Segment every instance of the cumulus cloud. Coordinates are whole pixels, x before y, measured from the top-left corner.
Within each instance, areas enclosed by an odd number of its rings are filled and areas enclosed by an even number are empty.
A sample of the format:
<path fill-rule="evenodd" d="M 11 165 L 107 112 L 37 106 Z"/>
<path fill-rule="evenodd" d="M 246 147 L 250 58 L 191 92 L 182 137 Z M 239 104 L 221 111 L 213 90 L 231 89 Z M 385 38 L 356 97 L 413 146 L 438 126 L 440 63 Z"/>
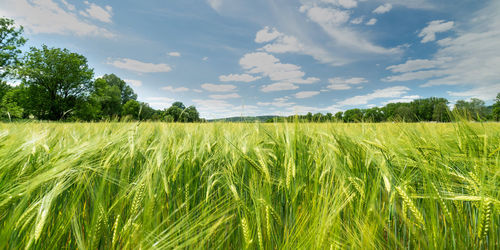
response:
<path fill-rule="evenodd" d="M 242 97 L 238 94 L 236 93 L 233 93 L 229 94 L 223 94 L 209 95 L 210 98 L 215 99 L 229 99 L 240 98 Z"/>
<path fill-rule="evenodd" d="M 217 84 L 205 83 L 201 85 L 201 88 L 210 92 L 231 92 L 237 89 L 235 85 Z"/>
<path fill-rule="evenodd" d="M 152 108 L 161 110 L 170 107 L 171 105 L 175 100 L 171 98 L 165 97 L 149 97 L 145 98 L 145 100 Z"/>
<path fill-rule="evenodd" d="M 291 102 L 289 101 L 289 97 L 279 97 L 281 98 L 276 98 L 271 102 L 258 102 L 257 105 L 262 106 L 272 106 L 280 108 L 287 107 L 289 107 L 294 105 L 297 103 Z"/>
<path fill-rule="evenodd" d="M 409 60 L 403 64 L 391 66 L 387 68 L 395 73 L 402 73 L 389 76 L 383 79 L 386 81 L 397 81 L 426 80 L 422 87 L 441 85 L 457 85 L 470 88 L 468 90 L 459 92 L 451 91 L 448 95 L 457 96 L 482 96 L 486 100 L 493 98 L 500 83 L 500 50 L 498 46 L 498 41 L 500 41 L 500 17 L 498 14 L 500 10 L 500 2 L 492 2 L 474 15 L 482 18 L 470 22 L 472 23 L 460 27 L 467 27 L 467 29 L 457 31 L 456 37 L 449 37 L 439 45 L 438 51 L 433 55 L 431 59 Z M 487 89 L 490 89 L 489 94 Z"/>
<path fill-rule="evenodd" d="M 464 98 L 464 97 L 471 98 L 476 98 L 484 100 L 492 100 L 496 98 L 497 93 L 500 93 L 500 83 L 496 84 L 494 84 L 487 86 L 483 86 L 464 91 L 449 91 L 447 92 L 450 96 Z"/>
<path fill-rule="evenodd" d="M 108 5 L 103 7 L 100 6 L 93 3 L 89 3 L 88 1 L 83 2 L 88 6 L 84 11 L 80 11 L 80 14 L 83 16 L 95 19 L 96 20 L 107 23 L 111 23 L 112 21 L 112 17 L 113 13 L 112 11 L 112 7 Z"/>
<path fill-rule="evenodd" d="M 186 92 L 190 90 L 189 88 L 183 87 L 177 87 L 177 88 L 170 86 L 167 86 L 160 88 L 165 91 L 177 93 L 175 92 Z"/>
<path fill-rule="evenodd" d="M 364 17 L 357 17 L 359 18 L 355 18 L 350 21 L 350 23 L 355 24 L 359 24 L 363 23 L 364 19 Z"/>
<path fill-rule="evenodd" d="M 317 95 L 320 94 L 320 91 L 301 91 L 303 92 L 299 92 L 294 95 L 296 98 L 301 99 L 309 98 Z"/>
<path fill-rule="evenodd" d="M 241 116 L 244 114 L 249 116 L 261 114 L 257 106 L 251 105 L 234 105 L 225 100 L 209 99 L 194 99 L 193 101 L 196 105 L 196 106 L 200 113 L 200 116 L 210 119 Z"/>
<path fill-rule="evenodd" d="M 125 82 L 130 85 L 137 87 L 139 87 L 143 85 L 142 82 L 143 81 L 138 80 L 128 79 L 124 79 Z"/>
<path fill-rule="evenodd" d="M 117 68 L 123 69 L 139 73 L 151 73 L 166 72 L 170 72 L 172 69 L 169 65 L 165 64 L 158 64 L 142 62 L 137 60 L 126 58 L 116 59 L 112 59 L 108 58 L 108 60 L 107 64 L 111 65 Z"/>
<path fill-rule="evenodd" d="M 422 97 L 418 95 L 411 95 L 409 96 L 404 96 L 400 98 L 387 101 L 388 102 L 383 102 L 383 105 L 386 105 L 390 103 L 409 103 L 417 99 L 419 99 Z"/>
<path fill-rule="evenodd" d="M 364 95 L 360 95 L 349 98 L 342 101 L 338 102 L 338 105 L 343 106 L 348 106 L 365 105 L 369 103 L 367 102 L 374 100 L 374 99 L 387 98 L 395 98 L 400 97 L 405 94 L 410 90 L 408 87 L 402 86 L 394 86 L 396 87 L 391 87 L 383 89 L 380 89 L 376 90 L 369 94 Z"/>
<path fill-rule="evenodd" d="M 271 28 L 267 26 L 261 30 L 256 33 L 255 43 L 264 43 L 272 41 L 279 37 L 283 35 L 282 33 L 278 32 L 276 28 Z"/>
<path fill-rule="evenodd" d="M 378 6 L 377 8 L 373 10 L 373 13 L 378 14 L 383 14 L 388 12 L 392 9 L 392 5 L 390 3 L 386 3 L 386 4 Z"/>
<path fill-rule="evenodd" d="M 258 31 L 256 37 L 255 41 L 258 43 L 269 43 L 260 49 L 261 51 L 265 51 L 269 53 L 294 53 L 311 56 L 316 60 L 322 63 L 334 64 L 338 64 L 337 60 L 331 56 L 329 52 L 317 46 L 313 46 L 307 45 L 301 42 L 297 37 L 285 34 L 280 32 L 275 28 L 271 28 L 267 26 L 262 29 L 263 30 Z"/>
<path fill-rule="evenodd" d="M 357 0 L 310 0 L 306 1 L 301 1 L 304 2 L 306 4 L 314 5 L 315 4 L 321 3 L 330 4 L 335 6 L 340 7 L 347 9 L 349 9 L 357 7 Z"/>
<path fill-rule="evenodd" d="M 356 31 L 344 26 L 344 24 L 349 20 L 350 12 L 331 8 L 324 8 L 316 6 L 312 7 L 307 5 L 303 5 L 300 10 L 305 13 L 310 20 L 318 24 L 325 32 L 328 35 L 335 41 L 336 45 L 354 50 L 359 53 L 360 52 L 380 54 L 393 54 L 401 52 L 401 48 L 391 48 L 389 49 L 376 45 L 369 41 L 362 35 Z M 367 23 L 373 22 L 372 20 Z"/>
<path fill-rule="evenodd" d="M 314 77 L 304 78 L 305 74 L 301 69 L 301 67 L 293 64 L 284 64 L 280 62 L 280 60 L 272 55 L 262 52 L 256 52 L 254 53 L 249 53 L 245 55 L 240 59 L 240 63 L 241 67 L 251 74 L 260 74 L 265 77 L 269 77 L 272 81 L 279 82 L 284 86 L 283 84 L 287 82 L 290 87 L 293 83 L 300 84 L 311 84 L 320 80 Z"/>
<path fill-rule="evenodd" d="M 223 82 L 252 82 L 260 79 L 263 77 L 254 76 L 247 74 L 231 74 L 227 75 L 223 75 L 219 76 L 219 80 Z"/>
<path fill-rule="evenodd" d="M 262 92 L 270 92 L 277 91 L 290 90 L 294 90 L 299 88 L 298 86 L 292 83 L 286 82 L 277 82 L 279 83 L 275 83 L 268 85 L 264 85 L 261 89 Z"/>
<path fill-rule="evenodd" d="M 366 22 L 366 25 L 371 26 L 376 24 L 377 23 L 377 19 L 373 18 L 370 19 L 370 20 Z"/>
<path fill-rule="evenodd" d="M 329 84 L 327 87 L 328 89 L 335 90 L 347 90 L 352 88 L 352 85 L 358 85 L 362 83 L 366 83 L 369 81 L 366 79 L 361 77 L 357 77 L 345 79 L 344 78 L 336 77 L 337 78 L 333 78 L 329 79 L 330 86 Z"/>
<path fill-rule="evenodd" d="M 21 0 L 4 0 L 0 12 L 0 16 L 3 16 L 15 19 L 17 24 L 23 25 L 28 32 L 36 34 L 51 34 L 68 35 L 87 36 L 111 38 L 115 36 L 111 31 L 87 21 L 76 13 L 73 12 L 75 8 L 66 2 L 59 4 L 51 0 L 37 0 L 33 1 Z"/>
<path fill-rule="evenodd" d="M 439 33 L 448 31 L 452 29 L 454 25 L 454 22 L 452 21 L 447 22 L 443 20 L 436 20 L 428 23 L 428 26 L 423 29 L 419 34 L 418 36 L 422 38 L 421 43 L 425 43 L 437 40 L 436 39 L 436 33 Z"/>

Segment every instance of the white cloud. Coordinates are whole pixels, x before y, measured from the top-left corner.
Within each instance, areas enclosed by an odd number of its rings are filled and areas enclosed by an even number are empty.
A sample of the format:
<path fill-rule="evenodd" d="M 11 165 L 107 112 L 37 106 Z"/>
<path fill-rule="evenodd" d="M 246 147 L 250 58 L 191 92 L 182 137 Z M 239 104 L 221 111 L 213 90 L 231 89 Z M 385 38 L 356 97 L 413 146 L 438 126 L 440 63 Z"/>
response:
<path fill-rule="evenodd" d="M 139 61 L 132 59 L 124 58 L 112 60 L 113 59 L 108 58 L 108 60 L 107 64 L 112 65 L 117 68 L 123 69 L 135 72 L 142 73 L 151 73 L 166 72 L 170 72 L 172 69 L 169 65 L 165 64 L 159 64 L 147 63 Z"/>
<path fill-rule="evenodd" d="M 218 12 L 219 12 L 221 7 L 222 7 L 223 1 L 224 0 L 207 0 L 208 4 L 215 10 Z"/>
<path fill-rule="evenodd" d="M 307 14 L 310 19 L 315 22 L 321 24 L 334 26 L 338 26 L 345 23 L 349 20 L 350 16 L 350 12 L 348 11 L 339 10 L 334 8 L 330 8 L 312 7 L 307 10 Z"/>
<path fill-rule="evenodd" d="M 383 14 L 388 12 L 392 9 L 392 5 L 390 3 L 386 3 L 386 4 L 378 6 L 374 11 L 373 9 L 373 13 L 378 14 Z"/>
<path fill-rule="evenodd" d="M 179 52 L 169 52 L 168 55 L 172 57 L 180 57 L 181 55 L 181 53 Z"/>
<path fill-rule="evenodd" d="M 466 91 L 458 92 L 449 92 L 455 96 L 462 95 L 492 97 L 496 89 L 500 83 L 500 49 L 498 45 L 500 40 L 500 17 L 498 14 L 500 10 L 500 2 L 496 1 L 492 2 L 483 9 L 473 15 L 482 17 L 476 21 L 471 20 L 471 24 L 459 26 L 468 28 L 463 30 L 458 30 L 456 37 L 446 39 L 446 42 L 441 43 L 439 48 L 432 58 L 428 60 L 429 65 L 419 67 L 425 70 L 418 70 L 419 66 L 405 70 L 405 66 L 397 65 L 390 70 L 399 69 L 403 74 L 390 76 L 384 79 L 387 81 L 397 81 L 426 80 L 422 87 L 441 85 L 457 85 L 470 88 Z M 409 60 L 404 64 L 408 65 L 415 64 L 414 60 Z M 487 93 L 489 88 L 491 93 Z M 416 70 L 409 72 L 404 71 Z"/>
<path fill-rule="evenodd" d="M 374 99 L 387 98 L 394 98 L 399 97 L 405 94 L 410 90 L 408 87 L 402 86 L 394 86 L 396 87 L 391 87 L 383 89 L 376 90 L 369 94 L 365 95 L 361 95 L 352 97 L 339 102 L 338 101 L 338 105 L 343 106 L 348 106 L 365 105 L 369 103 L 367 102 L 374 100 Z"/>
<path fill-rule="evenodd" d="M 203 57 L 202 60 L 204 61 L 208 61 L 209 58 L 207 57 Z"/>
<path fill-rule="evenodd" d="M 453 59 L 450 57 L 445 57 L 443 58 L 439 58 L 435 60 L 422 59 L 408 60 L 405 63 L 397 65 L 393 65 L 386 68 L 387 70 L 391 70 L 394 73 L 403 73 L 421 70 L 424 69 L 429 69 L 444 65 L 444 64 L 449 62 Z"/>
<path fill-rule="evenodd" d="M 448 31 L 452 29 L 454 25 L 453 21 L 446 22 L 443 20 L 436 20 L 428 23 L 428 26 L 423 29 L 419 34 L 420 35 L 417 36 L 422 38 L 421 42 L 424 43 L 430 42 L 435 40 L 436 38 L 435 34 L 437 33 L 444 32 Z"/>
<path fill-rule="evenodd" d="M 294 36 L 286 35 L 273 28 L 272 31 L 269 27 L 265 27 L 265 28 L 257 33 L 256 38 L 256 42 L 263 43 L 272 41 L 273 43 L 266 44 L 263 48 L 259 49 L 271 53 L 294 53 L 306 55 L 311 56 L 322 63 L 334 64 L 339 64 L 335 58 L 331 56 L 329 52 L 317 46 L 312 46 L 306 45 L 299 41 L 299 39 Z"/>
<path fill-rule="evenodd" d="M 232 74 L 228 75 L 223 75 L 219 76 L 219 80 L 223 82 L 252 82 L 260 79 L 263 77 L 254 76 L 247 74 Z"/>
<path fill-rule="evenodd" d="M 332 4 L 338 6 L 348 9 L 349 9 L 357 7 L 357 1 L 355 0 L 320 0 L 321 2 L 326 3 Z"/>
<path fill-rule="evenodd" d="M 451 96 L 456 97 L 460 97 L 477 98 L 483 100 L 494 100 L 496 97 L 499 92 L 500 94 L 500 83 L 496 84 L 495 84 L 487 86 L 483 86 L 475 88 L 470 90 L 464 91 L 448 91 L 447 93 Z"/>
<path fill-rule="evenodd" d="M 300 99 L 309 98 L 317 95 L 320 94 L 320 91 L 301 91 L 303 92 L 299 92 L 294 95 L 296 98 Z"/>
<path fill-rule="evenodd" d="M 76 7 L 74 5 L 70 4 L 65 0 L 61 0 L 61 1 L 66 8 L 71 11 L 75 11 Z"/>
<path fill-rule="evenodd" d="M 275 83 L 268 85 L 264 85 L 261 89 L 262 92 L 270 92 L 277 91 L 290 90 L 294 90 L 299 88 L 298 86 L 292 83 L 286 82 L 277 82 L 279 83 Z"/>
<path fill-rule="evenodd" d="M 289 107 L 294 105 L 297 104 L 293 102 L 289 102 L 289 97 L 284 97 L 280 98 L 276 98 L 272 101 L 274 102 L 258 102 L 257 105 L 262 106 L 272 106 L 280 108 L 287 107 Z"/>
<path fill-rule="evenodd" d="M 130 85 L 137 87 L 139 87 L 143 85 L 142 83 L 143 82 L 139 80 L 125 79 L 124 80 L 125 82 Z"/>
<path fill-rule="evenodd" d="M 83 11 L 80 11 L 80 14 L 83 16 L 95 19 L 99 21 L 107 23 L 111 23 L 112 21 L 112 17 L 113 13 L 112 11 L 112 7 L 108 5 L 104 7 L 99 6 L 93 3 L 88 3 L 90 2 L 85 1 L 85 4 L 89 7 Z"/>
<path fill-rule="evenodd" d="M 347 90 L 352 88 L 352 85 L 357 85 L 362 83 L 366 83 L 369 81 L 364 78 L 358 77 L 346 79 L 338 77 L 334 78 L 329 79 L 330 86 L 329 84 L 327 87 L 328 89 L 335 90 Z"/>
<path fill-rule="evenodd" d="M 213 99 L 228 99 L 241 98 L 241 96 L 239 94 L 235 93 L 230 93 L 232 94 L 228 94 L 212 95 L 208 96 Z"/>
<path fill-rule="evenodd" d="M 205 90 L 206 90 L 210 92 L 231 92 L 235 90 L 236 90 L 236 86 L 232 85 L 217 84 L 205 83 L 200 86 Z"/>
<path fill-rule="evenodd" d="M 375 18 L 371 18 L 370 20 L 366 22 L 366 25 L 371 26 L 376 24 L 377 23 L 377 19 Z"/>
<path fill-rule="evenodd" d="M 360 24 L 364 21 L 364 17 L 357 17 L 359 18 L 352 19 L 351 22 L 353 24 Z"/>
<path fill-rule="evenodd" d="M 263 43 L 272 41 L 279 37 L 283 35 L 283 34 L 277 31 L 276 28 L 271 28 L 267 26 L 261 30 L 257 32 L 255 40 L 256 43 Z"/>
<path fill-rule="evenodd" d="M 412 95 L 410 96 L 404 96 L 398 99 L 388 100 L 390 101 L 384 102 L 383 101 L 383 105 L 386 105 L 390 103 L 409 103 L 417 99 L 419 99 L 422 97 L 418 95 Z"/>
<path fill-rule="evenodd" d="M 310 77 L 304 80 L 305 73 L 301 71 L 301 67 L 293 64 L 284 64 L 280 62 L 280 60 L 272 55 L 262 52 L 257 52 L 253 53 L 249 53 L 243 56 L 240 60 L 240 64 L 248 73 L 253 74 L 260 74 L 266 77 L 269 77 L 272 81 L 281 82 L 286 82 L 290 87 L 293 83 L 302 84 L 310 84 L 319 81 L 319 78 Z"/>
<path fill-rule="evenodd" d="M 0 10 L 0 16 L 3 16 L 15 19 L 17 24 L 24 26 L 28 32 L 36 34 L 51 34 L 68 35 L 87 36 L 111 38 L 115 36 L 112 32 L 104 28 L 91 23 L 84 20 L 72 11 L 73 6 L 63 2 L 62 5 L 67 9 L 64 9 L 57 3 L 52 0 L 36 0 L 32 1 L 22 0 L 3 0 L 2 7 Z"/>
<path fill-rule="evenodd" d="M 152 108 L 162 110 L 167 108 L 171 106 L 171 105 L 175 100 L 171 98 L 165 97 L 149 97 L 144 99 L 146 100 L 146 101 Z"/>
<path fill-rule="evenodd" d="M 348 48 L 358 53 L 360 52 L 380 54 L 393 54 L 402 52 L 400 48 L 393 48 L 389 49 L 375 45 L 369 41 L 359 33 L 342 25 L 349 21 L 350 12 L 329 8 L 311 7 L 304 4 L 300 9 L 307 14 L 308 18 L 319 25 L 335 42 L 337 46 Z"/>
<path fill-rule="evenodd" d="M 196 105 L 196 106 L 200 113 L 200 116 L 209 119 L 230 117 L 245 116 L 257 115 L 261 113 L 257 106 L 249 105 L 234 105 L 224 100 L 206 99 L 194 99 L 193 101 Z"/>
<path fill-rule="evenodd" d="M 175 88 L 171 86 L 167 86 L 160 88 L 165 91 L 177 93 L 175 92 L 186 92 L 190 90 L 189 88 L 183 87 L 179 87 Z"/>

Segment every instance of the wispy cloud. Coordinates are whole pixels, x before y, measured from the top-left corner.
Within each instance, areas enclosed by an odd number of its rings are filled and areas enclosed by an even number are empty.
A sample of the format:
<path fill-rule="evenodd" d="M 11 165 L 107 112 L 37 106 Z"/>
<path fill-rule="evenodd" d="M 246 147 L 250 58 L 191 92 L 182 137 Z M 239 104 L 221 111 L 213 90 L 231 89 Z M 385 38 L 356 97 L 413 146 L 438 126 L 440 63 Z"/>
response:
<path fill-rule="evenodd" d="M 142 62 L 137 60 L 126 58 L 114 59 L 108 58 L 108 64 L 113 66 L 117 68 L 123 69 L 139 73 L 151 73 L 170 72 L 172 69 L 169 65 L 165 64 L 158 64 Z"/>

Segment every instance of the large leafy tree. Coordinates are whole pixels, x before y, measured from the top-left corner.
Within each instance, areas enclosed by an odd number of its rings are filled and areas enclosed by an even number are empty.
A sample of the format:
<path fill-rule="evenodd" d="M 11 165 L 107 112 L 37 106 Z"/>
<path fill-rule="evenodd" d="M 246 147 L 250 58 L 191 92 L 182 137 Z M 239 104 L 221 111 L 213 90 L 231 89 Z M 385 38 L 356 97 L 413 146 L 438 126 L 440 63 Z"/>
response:
<path fill-rule="evenodd" d="M 0 18 L 0 81 L 10 74 L 19 66 L 20 62 L 19 56 L 22 52 L 20 48 L 26 43 L 26 39 L 22 37 L 23 29 L 22 27 L 16 27 L 13 20 L 5 18 Z"/>
<path fill-rule="evenodd" d="M 137 95 L 130 86 L 126 84 L 126 82 L 114 74 L 107 74 L 102 77 L 110 87 L 114 87 L 118 88 L 119 91 L 121 96 L 121 103 L 122 105 L 126 104 L 129 100 L 137 100 Z"/>
<path fill-rule="evenodd" d="M 469 101 L 460 100 L 456 102 L 454 111 L 459 112 L 459 114 L 475 120 L 483 120 L 487 117 L 488 113 L 488 110 L 486 106 L 484 101 L 476 98 L 473 98 Z"/>
<path fill-rule="evenodd" d="M 91 88 L 93 74 L 93 70 L 87 64 L 87 59 L 83 56 L 77 53 L 73 53 L 66 49 L 50 48 L 44 45 L 41 49 L 33 48 L 27 53 L 23 62 L 23 66 L 19 72 L 24 84 L 28 87 L 30 100 L 30 111 L 39 118 L 53 120 L 58 120 L 67 117 L 75 108 L 80 100 L 84 98 L 88 95 Z"/>

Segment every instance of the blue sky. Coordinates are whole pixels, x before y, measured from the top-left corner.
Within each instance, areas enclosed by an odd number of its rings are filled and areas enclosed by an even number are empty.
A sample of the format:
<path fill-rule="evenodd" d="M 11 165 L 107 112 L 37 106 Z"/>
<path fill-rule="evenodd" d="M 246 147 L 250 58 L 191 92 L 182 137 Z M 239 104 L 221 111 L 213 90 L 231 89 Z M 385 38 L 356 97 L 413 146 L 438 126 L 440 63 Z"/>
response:
<path fill-rule="evenodd" d="M 139 99 L 158 109 L 168 107 L 174 100 L 197 106 L 203 118 L 210 118 L 248 115 L 287 115 L 311 112 L 333 113 L 347 109 L 381 106 L 389 102 L 408 102 L 414 99 L 435 96 L 448 98 L 451 102 L 476 97 L 491 102 L 500 89 L 500 1 L 452 0 L 252 0 L 147 0 L 143 1 L 121 0 L 88 1 L 66 0 L 0 0 L 0 15 L 12 18 L 25 27 L 29 46 L 63 47 L 86 56 L 97 77 L 106 74 L 113 73 L 126 80 L 139 95 Z"/>

